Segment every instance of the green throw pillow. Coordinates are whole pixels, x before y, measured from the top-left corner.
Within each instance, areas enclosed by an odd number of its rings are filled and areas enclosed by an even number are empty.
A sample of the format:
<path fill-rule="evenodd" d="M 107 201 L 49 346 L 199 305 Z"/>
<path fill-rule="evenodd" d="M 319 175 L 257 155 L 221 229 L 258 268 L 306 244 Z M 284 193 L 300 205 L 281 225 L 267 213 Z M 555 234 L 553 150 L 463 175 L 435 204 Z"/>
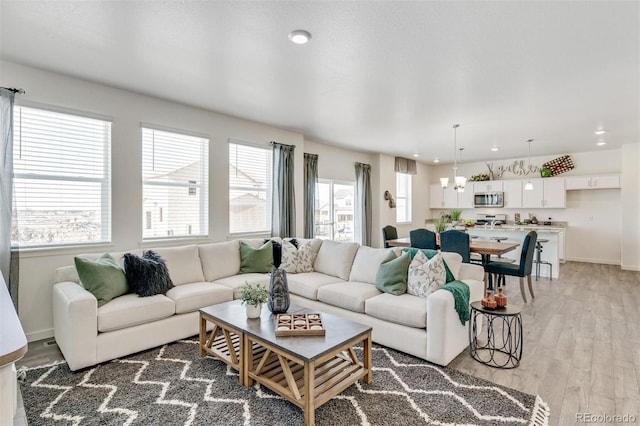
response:
<path fill-rule="evenodd" d="M 400 295 L 407 292 L 408 269 L 411 259 L 410 254 L 405 252 L 398 258 L 392 251 L 382 263 L 377 271 L 375 283 L 377 289 L 383 292 L 395 295 Z"/>
<path fill-rule="evenodd" d="M 274 268 L 273 247 L 270 241 L 267 242 L 258 249 L 254 249 L 249 245 L 241 241 L 240 244 L 240 256 L 241 258 L 240 273 L 268 273 Z"/>
<path fill-rule="evenodd" d="M 84 288 L 90 292 L 97 298 L 99 307 L 105 304 L 114 298 L 128 293 L 129 289 L 127 280 L 124 271 L 115 258 L 106 252 L 97 261 L 76 257 L 74 258 L 75 264 L 79 277 Z"/>

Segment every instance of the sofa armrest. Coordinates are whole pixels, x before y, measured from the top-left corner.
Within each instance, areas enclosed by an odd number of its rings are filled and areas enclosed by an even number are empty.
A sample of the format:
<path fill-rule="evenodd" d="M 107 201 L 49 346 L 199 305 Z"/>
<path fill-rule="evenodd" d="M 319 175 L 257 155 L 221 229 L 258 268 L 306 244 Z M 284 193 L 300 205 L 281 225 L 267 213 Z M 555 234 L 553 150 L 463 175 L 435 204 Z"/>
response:
<path fill-rule="evenodd" d="M 455 304 L 453 294 L 445 290 L 437 290 L 427 297 L 427 347 L 426 360 L 445 367 L 449 363 L 469 345 L 469 339 L 468 332 L 469 320 L 463 325 L 460 320 L 458 314 L 455 309 Z"/>
<path fill-rule="evenodd" d="M 463 281 L 466 279 L 471 279 L 479 281 L 484 281 L 484 273 L 485 275 L 484 267 L 480 265 L 468 263 L 462 263 L 458 273 L 457 279 Z"/>
<path fill-rule="evenodd" d="M 76 370 L 88 366 L 97 364 L 97 299 L 79 284 L 67 281 L 54 284 L 53 290 L 53 312 L 54 334 L 56 341 L 66 360 L 71 370 Z"/>

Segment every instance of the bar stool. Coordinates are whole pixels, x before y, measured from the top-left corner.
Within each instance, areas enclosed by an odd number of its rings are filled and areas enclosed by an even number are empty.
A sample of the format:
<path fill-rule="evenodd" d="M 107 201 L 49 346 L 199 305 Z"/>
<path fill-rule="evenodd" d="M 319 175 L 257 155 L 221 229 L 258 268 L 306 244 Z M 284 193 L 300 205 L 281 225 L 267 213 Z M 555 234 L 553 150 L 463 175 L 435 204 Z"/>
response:
<path fill-rule="evenodd" d="M 540 274 L 540 265 L 549 265 L 549 277 L 552 281 L 552 263 L 545 261 L 541 261 L 541 254 L 543 250 L 543 244 L 550 241 L 547 239 L 538 239 L 536 245 L 536 257 L 534 261 L 536 264 L 536 282 L 539 278 Z"/>

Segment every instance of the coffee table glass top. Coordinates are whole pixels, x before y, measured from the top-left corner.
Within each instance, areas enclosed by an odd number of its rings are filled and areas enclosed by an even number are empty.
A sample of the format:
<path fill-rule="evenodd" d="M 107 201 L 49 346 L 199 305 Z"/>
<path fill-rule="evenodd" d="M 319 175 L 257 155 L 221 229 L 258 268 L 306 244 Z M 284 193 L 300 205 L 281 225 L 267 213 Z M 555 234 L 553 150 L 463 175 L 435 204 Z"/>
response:
<path fill-rule="evenodd" d="M 346 342 L 360 336 L 364 336 L 371 330 L 370 326 L 365 325 L 316 310 L 291 305 L 287 313 L 320 313 L 326 330 L 325 336 L 293 336 L 275 337 L 276 315 L 272 314 L 264 304 L 260 319 L 247 319 L 245 311 L 245 307 L 241 305 L 239 300 L 228 302 L 203 308 L 200 311 L 231 327 L 242 331 L 250 336 L 263 340 L 294 356 L 298 357 L 306 361 L 312 361 L 337 348 Z"/>

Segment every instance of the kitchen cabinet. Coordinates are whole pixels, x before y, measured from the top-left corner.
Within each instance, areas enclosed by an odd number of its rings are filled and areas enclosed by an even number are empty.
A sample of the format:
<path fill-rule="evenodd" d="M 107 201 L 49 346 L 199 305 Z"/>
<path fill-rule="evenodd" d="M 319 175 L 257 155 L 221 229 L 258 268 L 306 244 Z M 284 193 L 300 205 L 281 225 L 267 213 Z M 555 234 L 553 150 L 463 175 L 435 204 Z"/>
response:
<path fill-rule="evenodd" d="M 430 208 L 435 209 L 467 208 L 473 208 L 473 192 L 466 187 L 464 192 L 460 193 L 453 189 L 451 185 L 447 188 L 443 189 L 440 184 L 431 184 L 429 194 L 429 204 Z"/>
<path fill-rule="evenodd" d="M 479 193 L 486 192 L 499 192 L 503 191 L 503 181 L 479 181 L 477 182 L 473 182 L 473 192 Z"/>
<path fill-rule="evenodd" d="M 565 178 L 566 186 L 566 190 L 596 189 L 620 188 L 620 175 L 596 175 L 592 176 L 571 176 Z"/>
<path fill-rule="evenodd" d="M 458 208 L 463 209 L 469 209 L 473 208 L 474 191 L 474 187 L 468 183 L 466 184 L 464 192 L 457 192 L 457 204 Z"/>
<path fill-rule="evenodd" d="M 522 200 L 523 182 L 520 180 L 507 180 L 503 182 L 504 200 L 504 208 L 522 208 Z"/>
<path fill-rule="evenodd" d="M 527 208 L 566 208 L 566 197 L 565 182 L 564 178 L 557 178 L 559 179 L 549 178 L 544 179 L 540 178 L 530 180 L 533 186 L 533 190 L 525 190 L 524 186 L 529 180 L 524 180 L 522 184 L 522 207 Z"/>

